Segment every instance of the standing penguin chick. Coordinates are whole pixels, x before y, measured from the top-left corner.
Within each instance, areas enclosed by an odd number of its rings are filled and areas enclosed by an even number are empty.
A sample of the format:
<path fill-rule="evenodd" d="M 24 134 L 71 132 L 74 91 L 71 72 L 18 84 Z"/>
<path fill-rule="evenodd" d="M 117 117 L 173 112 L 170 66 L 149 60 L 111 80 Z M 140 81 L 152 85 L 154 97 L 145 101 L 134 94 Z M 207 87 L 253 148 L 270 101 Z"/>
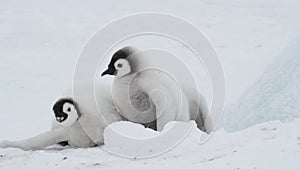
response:
<path fill-rule="evenodd" d="M 148 127 L 161 131 L 166 123 L 170 121 L 183 121 L 196 120 L 197 125 L 200 129 L 209 133 L 213 130 L 210 121 L 205 120 L 208 116 L 208 109 L 203 108 L 203 101 L 200 106 L 197 96 L 196 98 L 184 90 L 188 88 L 180 88 L 181 84 L 169 74 L 155 67 L 147 66 L 145 59 L 144 61 L 138 50 L 132 47 L 124 47 L 113 54 L 113 55 L 107 69 L 100 76 L 109 75 L 113 75 L 114 77 L 112 89 L 113 99 L 123 116 L 129 120 L 146 125 Z M 197 117 L 194 116 L 198 113 L 199 113 Z"/>

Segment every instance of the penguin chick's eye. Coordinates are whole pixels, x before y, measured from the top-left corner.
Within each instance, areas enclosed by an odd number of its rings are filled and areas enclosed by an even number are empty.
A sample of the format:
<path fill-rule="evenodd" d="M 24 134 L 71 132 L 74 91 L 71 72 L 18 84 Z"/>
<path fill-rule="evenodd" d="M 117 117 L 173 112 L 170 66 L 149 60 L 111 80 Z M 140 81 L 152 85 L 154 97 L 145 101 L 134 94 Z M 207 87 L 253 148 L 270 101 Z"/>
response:
<path fill-rule="evenodd" d="M 123 64 L 119 63 L 117 65 L 118 68 L 122 68 L 123 66 Z"/>
<path fill-rule="evenodd" d="M 76 113 L 76 110 L 73 104 L 67 102 L 65 103 L 64 104 L 62 108 L 62 112 L 67 113 L 65 114 L 73 113 L 75 111 Z"/>

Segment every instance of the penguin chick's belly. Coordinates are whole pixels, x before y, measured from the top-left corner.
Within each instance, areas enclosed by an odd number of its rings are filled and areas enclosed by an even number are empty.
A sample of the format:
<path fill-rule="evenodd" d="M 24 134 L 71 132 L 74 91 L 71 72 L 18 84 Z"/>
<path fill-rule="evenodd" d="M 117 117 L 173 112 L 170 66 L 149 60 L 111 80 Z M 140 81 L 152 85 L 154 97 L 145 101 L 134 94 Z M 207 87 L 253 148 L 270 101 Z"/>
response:
<path fill-rule="evenodd" d="M 118 99 L 117 97 L 119 107 L 120 107 L 121 114 L 125 116 L 125 118 L 131 121 L 139 123 L 144 124 L 154 121 L 156 118 L 155 110 L 155 106 L 152 104 L 148 94 L 140 90 L 136 91 L 131 91 L 130 94 L 128 93 L 123 95 L 119 95 Z M 129 99 L 128 98 L 129 95 Z"/>
<path fill-rule="evenodd" d="M 140 91 L 135 92 L 134 94 L 130 95 L 130 100 L 133 107 L 137 110 L 141 112 L 145 112 L 149 110 L 150 110 L 151 106 L 151 104 L 149 96 L 147 93 Z"/>
<path fill-rule="evenodd" d="M 152 104 L 151 99 L 150 99 L 148 94 L 144 92 L 141 91 L 137 92 L 134 95 L 130 96 L 130 99 L 133 105 L 136 109 L 140 111 L 138 119 L 143 119 L 139 121 L 143 122 L 141 124 L 145 126 L 143 127 L 154 129 L 152 130 L 157 130 L 156 121 L 156 111 L 154 104 Z"/>

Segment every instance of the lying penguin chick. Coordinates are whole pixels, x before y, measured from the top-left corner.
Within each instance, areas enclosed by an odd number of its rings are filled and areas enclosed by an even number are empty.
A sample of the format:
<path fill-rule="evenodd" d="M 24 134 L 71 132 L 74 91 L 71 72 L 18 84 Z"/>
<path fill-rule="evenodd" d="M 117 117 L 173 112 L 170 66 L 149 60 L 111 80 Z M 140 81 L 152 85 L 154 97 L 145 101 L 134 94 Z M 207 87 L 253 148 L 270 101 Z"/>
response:
<path fill-rule="evenodd" d="M 78 107 L 71 98 L 62 98 L 55 103 L 52 109 L 54 113 L 55 117 L 55 122 L 52 123 L 52 130 L 58 127 L 62 127 L 63 126 L 67 127 L 73 125 L 75 122 L 80 116 L 81 115 L 77 107 Z M 57 143 L 62 146 L 65 146 L 69 145 L 68 141 L 64 141 Z"/>
<path fill-rule="evenodd" d="M 0 148 L 6 148 L 11 147 L 20 148 L 26 150 L 32 150 L 41 149 L 58 143 L 63 144 L 68 143 L 71 147 L 75 147 L 81 148 L 94 146 L 95 144 L 87 135 L 81 126 L 77 119 L 80 117 L 80 112 L 76 103 L 72 99 L 68 98 L 63 98 L 54 103 L 53 110 L 56 118 L 57 124 L 51 128 L 53 129 L 28 139 L 20 141 L 4 141 L 0 142 Z"/>
<path fill-rule="evenodd" d="M 92 102 L 88 99 L 90 95 L 86 92 L 88 88 L 85 84 L 81 84 L 78 89 L 75 101 L 72 88 L 67 88 L 63 94 L 62 98 L 55 102 L 52 108 L 54 113 L 55 119 L 53 122 L 51 130 L 26 140 L 18 141 L 0 141 L 0 148 L 14 147 L 29 150 L 41 149 L 61 142 L 68 143 L 71 147 L 78 148 L 92 147 L 92 146 L 104 144 L 104 138 L 103 133 L 105 128 L 110 124 L 117 121 L 121 121 L 123 118 L 118 111 L 113 101 L 111 91 L 111 85 L 102 81 L 97 81 L 96 90 L 96 98 L 98 107 L 89 103 Z M 98 111 L 100 107 L 101 111 Z"/>
<path fill-rule="evenodd" d="M 208 112 L 203 102 L 198 102 L 198 98 L 191 95 L 183 89 L 181 94 L 181 90 L 169 75 L 157 69 L 146 69 L 149 67 L 142 67 L 147 64 L 139 54 L 138 50 L 132 47 L 124 47 L 113 54 L 113 55 L 107 69 L 100 76 L 109 75 L 113 75 L 114 77 L 112 89 L 115 105 L 119 107 L 120 111 L 124 117 L 131 121 L 143 124 L 148 124 L 155 121 L 156 126 L 150 125 L 150 128 L 154 128 L 158 130 L 162 130 L 165 124 L 166 124 L 170 121 L 183 121 L 196 120 L 198 127 L 204 131 L 210 132 L 211 130 L 205 118 L 208 117 Z M 199 112 L 201 113 L 195 117 L 198 111 Z M 196 90 L 192 92 L 198 93 Z M 199 111 L 197 107 L 200 107 Z"/>

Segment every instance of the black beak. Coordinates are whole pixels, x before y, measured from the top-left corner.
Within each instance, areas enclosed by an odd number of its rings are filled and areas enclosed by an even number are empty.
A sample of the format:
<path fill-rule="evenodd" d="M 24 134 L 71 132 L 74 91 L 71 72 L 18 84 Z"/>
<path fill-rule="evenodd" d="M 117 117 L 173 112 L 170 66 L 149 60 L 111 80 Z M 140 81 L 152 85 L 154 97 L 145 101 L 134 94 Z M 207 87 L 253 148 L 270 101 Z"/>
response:
<path fill-rule="evenodd" d="M 101 76 L 108 75 L 106 74 L 110 75 L 114 75 L 116 70 L 112 68 L 109 67 L 109 68 L 102 73 Z"/>

